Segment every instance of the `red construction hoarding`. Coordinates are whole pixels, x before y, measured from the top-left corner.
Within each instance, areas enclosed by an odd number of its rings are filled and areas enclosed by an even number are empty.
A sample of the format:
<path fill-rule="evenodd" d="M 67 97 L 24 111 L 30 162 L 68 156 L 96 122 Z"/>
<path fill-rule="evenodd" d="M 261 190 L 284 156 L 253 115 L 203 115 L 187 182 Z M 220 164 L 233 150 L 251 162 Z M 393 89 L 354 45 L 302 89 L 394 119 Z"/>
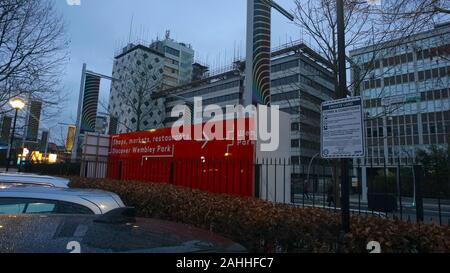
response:
<path fill-rule="evenodd" d="M 126 180 L 140 180 L 161 183 L 167 183 L 219 193 L 237 194 L 244 196 L 253 196 L 253 168 L 255 148 L 254 142 L 250 140 L 250 130 L 233 130 L 233 138 L 225 140 L 208 140 L 204 137 L 196 140 L 178 140 L 172 136 L 172 128 L 166 128 L 155 130 L 145 131 L 111 136 L 108 163 L 108 178 Z M 193 137 L 192 129 L 203 128 L 204 124 L 186 127 Z M 237 128 L 238 121 L 234 119 L 234 128 Z M 245 128 L 249 128 L 249 122 L 247 118 Z M 226 128 L 225 120 L 222 128 Z"/>

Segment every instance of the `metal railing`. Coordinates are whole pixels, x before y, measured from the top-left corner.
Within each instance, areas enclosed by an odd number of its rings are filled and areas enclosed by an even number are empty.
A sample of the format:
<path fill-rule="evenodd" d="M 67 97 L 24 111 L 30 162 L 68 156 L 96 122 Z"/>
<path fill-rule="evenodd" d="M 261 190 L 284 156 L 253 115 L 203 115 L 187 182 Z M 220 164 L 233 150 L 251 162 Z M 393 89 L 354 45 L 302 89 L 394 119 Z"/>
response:
<path fill-rule="evenodd" d="M 81 163 L 81 177 L 106 178 L 124 180 L 139 180 L 157 183 L 164 183 L 216 193 L 255 197 L 271 202 L 306 207 L 325 209 L 336 213 L 340 211 L 340 196 L 339 173 L 332 162 L 321 161 L 311 166 L 281 159 L 262 159 L 255 162 L 236 159 L 207 160 L 203 159 L 185 159 L 152 158 L 148 159 L 131 159 L 106 162 L 94 162 L 86 161 Z M 423 222 L 429 224 L 450 225 L 450 188 L 449 183 L 438 184 L 423 176 L 420 166 L 402 165 L 390 166 L 386 171 L 382 168 L 368 165 L 354 164 L 350 169 L 352 176 L 350 206 L 352 214 L 357 215 L 375 216 L 412 222 Z M 367 176 L 366 182 L 363 186 L 363 171 Z"/>

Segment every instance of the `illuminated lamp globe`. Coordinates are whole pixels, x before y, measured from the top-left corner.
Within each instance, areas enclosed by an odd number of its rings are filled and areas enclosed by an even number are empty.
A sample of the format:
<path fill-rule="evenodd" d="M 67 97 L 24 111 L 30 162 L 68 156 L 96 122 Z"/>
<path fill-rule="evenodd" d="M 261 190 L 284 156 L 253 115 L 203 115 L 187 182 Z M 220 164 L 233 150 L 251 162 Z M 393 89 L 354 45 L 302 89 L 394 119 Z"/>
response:
<path fill-rule="evenodd" d="M 24 108 L 25 106 L 25 102 L 20 98 L 14 98 L 9 101 L 9 103 L 13 109 L 18 110 L 20 110 Z"/>

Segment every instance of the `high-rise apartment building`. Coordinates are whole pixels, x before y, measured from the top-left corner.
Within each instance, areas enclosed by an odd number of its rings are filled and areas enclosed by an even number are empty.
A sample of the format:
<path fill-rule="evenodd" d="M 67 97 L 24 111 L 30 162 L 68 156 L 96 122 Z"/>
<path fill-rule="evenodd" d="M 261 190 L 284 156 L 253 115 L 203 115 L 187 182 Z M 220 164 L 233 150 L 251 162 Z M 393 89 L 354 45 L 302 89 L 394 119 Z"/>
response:
<path fill-rule="evenodd" d="M 167 32 L 165 40 L 153 42 L 150 46 L 130 44 L 119 53 L 115 57 L 112 76 L 114 80 L 111 87 L 108 109 L 110 117 L 109 133 L 122 133 L 147 129 L 152 128 L 156 128 L 162 125 L 165 118 L 164 105 L 163 100 L 152 100 L 151 96 L 154 92 L 175 87 L 181 84 L 191 81 L 192 77 L 192 66 L 194 58 L 194 51 L 190 45 L 179 43 L 170 38 Z"/>
<path fill-rule="evenodd" d="M 192 78 L 194 58 L 194 51 L 191 46 L 192 45 L 177 42 L 170 38 L 170 33 L 168 30 L 166 33 L 165 39 L 160 41 L 156 41 L 151 44 L 150 48 L 155 50 L 164 54 L 165 58 L 164 68 L 163 85 L 163 89 L 167 89 L 190 82 Z"/>

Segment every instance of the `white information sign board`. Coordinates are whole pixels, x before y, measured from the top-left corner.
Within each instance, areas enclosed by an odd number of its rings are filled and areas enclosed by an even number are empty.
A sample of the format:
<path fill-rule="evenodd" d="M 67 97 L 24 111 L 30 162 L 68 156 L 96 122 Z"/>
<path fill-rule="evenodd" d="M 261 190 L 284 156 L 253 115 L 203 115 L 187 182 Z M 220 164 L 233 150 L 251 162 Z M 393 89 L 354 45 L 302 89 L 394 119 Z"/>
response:
<path fill-rule="evenodd" d="M 325 102 L 322 105 L 321 143 L 321 154 L 322 158 L 327 158 L 331 159 L 336 158 L 359 158 L 365 156 L 364 141 L 363 110 L 363 106 L 361 97 L 352 97 L 349 98 Z"/>

